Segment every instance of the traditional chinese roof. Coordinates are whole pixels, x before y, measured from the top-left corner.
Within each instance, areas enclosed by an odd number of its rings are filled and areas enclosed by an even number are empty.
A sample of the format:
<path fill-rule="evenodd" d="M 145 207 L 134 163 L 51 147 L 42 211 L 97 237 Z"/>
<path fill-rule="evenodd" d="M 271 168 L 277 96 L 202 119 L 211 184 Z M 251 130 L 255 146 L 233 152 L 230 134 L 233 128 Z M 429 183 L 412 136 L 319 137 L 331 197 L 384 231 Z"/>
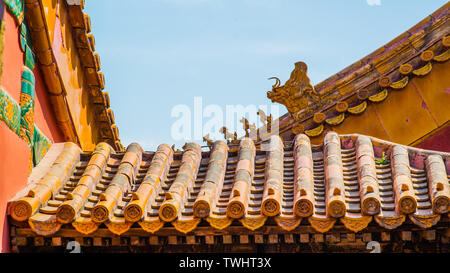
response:
<path fill-rule="evenodd" d="M 91 27 L 89 15 L 83 13 L 84 5 L 84 0 L 66 0 L 60 4 L 66 6 L 69 19 L 72 29 L 73 40 L 75 41 L 75 45 L 89 90 L 82 90 L 91 94 L 89 99 L 93 106 L 93 115 L 95 115 L 100 138 L 103 141 L 108 143 L 118 150 L 124 148 L 120 142 L 118 129 L 115 123 L 114 115 L 113 111 L 110 107 L 109 94 L 103 90 L 105 86 L 105 80 L 101 68 L 99 55 L 95 51 L 95 41 L 94 37 L 91 33 Z M 63 80 L 60 74 L 61 73 L 52 51 L 51 39 L 48 33 L 45 16 L 51 16 L 45 13 L 45 8 L 40 0 L 25 0 L 25 15 L 28 22 L 33 43 L 33 48 L 39 62 L 42 73 L 50 95 L 49 97 L 53 107 L 57 123 L 65 137 L 67 141 L 79 142 L 70 112 L 68 103 L 65 97 L 66 93 Z"/>
<path fill-rule="evenodd" d="M 113 143 L 115 148 L 122 151 L 123 147 L 120 141 L 118 128 L 115 122 L 114 111 L 110 109 L 109 92 L 103 91 L 105 87 L 105 81 L 103 73 L 101 72 L 100 59 L 99 55 L 95 51 L 95 39 L 91 31 L 90 16 L 83 12 L 84 6 L 84 0 L 80 1 L 74 0 L 66 0 L 71 24 L 74 30 L 74 35 L 76 38 L 77 48 L 85 73 L 86 79 L 90 88 L 93 103 L 95 104 L 95 113 L 103 139 L 109 139 L 108 143 Z"/>
<path fill-rule="evenodd" d="M 187 233 L 200 227 L 219 230 L 238 225 L 254 230 L 266 226 L 277 225 L 288 232 L 301 225 L 310 226 L 318 232 L 326 232 L 339 222 L 352 232 L 357 232 L 366 228 L 371 221 L 375 222 L 383 229 L 396 229 L 405 222 L 413 223 L 421 228 L 429 228 L 448 216 L 450 205 L 450 154 L 409 147 L 358 134 L 344 135 L 329 132 L 324 138 L 324 144 L 319 146 L 311 145 L 310 139 L 304 134 L 297 135 L 293 143 L 283 143 L 279 136 L 272 136 L 267 142 L 257 146 L 248 137 L 240 140 L 238 151 L 232 151 L 223 141 L 216 141 L 209 151 L 203 151 L 197 143 L 187 143 L 183 148 L 184 152 L 176 152 L 167 144 L 160 145 L 156 152 L 146 152 L 136 143 L 130 144 L 124 152 L 117 152 L 107 143 L 99 143 L 94 152 L 83 152 L 73 143 L 54 144 L 39 165 L 33 169 L 27 188 L 17 194 L 9 204 L 9 214 L 14 223 L 28 226 L 39 236 L 48 236 L 57 232 L 63 226 L 84 235 L 91 234 L 104 224 L 114 234 L 122 234 L 132 227 L 151 233 L 157 232 L 164 226 L 172 226 L 180 232 Z"/>
<path fill-rule="evenodd" d="M 448 1 L 444 6 L 390 42 L 358 61 L 314 86 L 315 93 L 321 97 L 320 103 L 317 98 L 300 110 L 289 102 L 293 103 L 298 99 L 284 99 L 284 104 L 295 113 L 291 111 L 279 118 L 280 132 L 284 139 L 290 140 L 295 134 L 304 133 L 311 137 L 318 137 L 344 123 L 351 116 L 357 116 L 369 112 L 373 115 L 372 111 L 367 111 L 369 104 L 382 104 L 392 93 L 401 92 L 415 78 L 423 78 L 432 73 L 434 66 L 440 63 L 445 63 L 450 57 L 450 25 L 449 18 L 450 4 Z M 427 103 L 435 101 L 449 101 L 449 96 L 443 91 L 433 90 L 433 95 L 421 94 L 421 103 L 411 102 L 410 108 L 417 107 L 425 107 L 431 112 L 436 111 L 440 112 L 431 115 L 442 117 L 443 122 L 439 119 L 434 121 L 440 126 L 449 120 L 448 112 L 445 107 L 435 107 L 431 110 L 427 108 Z M 408 144 L 413 142 L 403 143 Z"/>

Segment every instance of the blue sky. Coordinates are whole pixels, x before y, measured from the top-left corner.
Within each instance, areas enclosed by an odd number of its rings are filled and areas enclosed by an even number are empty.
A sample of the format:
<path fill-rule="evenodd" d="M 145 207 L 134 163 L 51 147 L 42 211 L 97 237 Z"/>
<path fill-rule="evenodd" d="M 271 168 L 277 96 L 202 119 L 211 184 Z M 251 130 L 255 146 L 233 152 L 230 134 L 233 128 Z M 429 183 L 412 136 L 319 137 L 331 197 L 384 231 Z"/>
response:
<path fill-rule="evenodd" d="M 382 46 L 417 23 L 447 2 L 438 0 L 348 0 L 344 1 L 250 0 L 88 0 L 84 11 L 90 15 L 93 33 L 96 40 L 96 52 L 100 54 L 101 67 L 106 79 L 106 90 L 110 93 L 111 107 L 114 111 L 123 145 L 138 141 L 146 150 L 155 150 L 160 143 L 176 144 L 178 148 L 185 142 L 175 140 L 171 134 L 171 126 L 178 119 L 170 116 L 174 105 L 184 104 L 193 108 L 195 97 L 202 97 L 203 105 L 216 104 L 225 109 L 225 105 L 271 105 L 265 94 L 273 84 L 266 79 L 272 76 L 278 76 L 284 84 L 298 60 L 308 63 L 308 73 L 313 85 L 318 83 Z M 282 106 L 280 115 L 287 111 Z"/>

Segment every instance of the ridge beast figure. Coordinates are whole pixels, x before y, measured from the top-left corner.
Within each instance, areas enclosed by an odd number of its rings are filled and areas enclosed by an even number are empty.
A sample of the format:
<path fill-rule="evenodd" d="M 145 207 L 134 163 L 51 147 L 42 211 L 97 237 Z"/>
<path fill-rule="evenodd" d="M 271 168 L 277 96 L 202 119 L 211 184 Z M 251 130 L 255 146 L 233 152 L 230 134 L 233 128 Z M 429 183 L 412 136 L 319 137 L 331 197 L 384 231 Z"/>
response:
<path fill-rule="evenodd" d="M 273 102 L 277 102 L 286 106 L 287 110 L 292 114 L 295 114 L 308 106 L 321 100 L 320 95 L 316 93 L 313 86 L 310 84 L 310 80 L 307 75 L 307 65 L 303 62 L 297 62 L 293 71 L 292 72 L 290 77 L 283 86 L 280 86 L 280 79 L 276 77 L 268 78 L 271 79 L 275 79 L 276 83 L 272 87 L 272 91 L 267 91 L 267 97 Z"/>

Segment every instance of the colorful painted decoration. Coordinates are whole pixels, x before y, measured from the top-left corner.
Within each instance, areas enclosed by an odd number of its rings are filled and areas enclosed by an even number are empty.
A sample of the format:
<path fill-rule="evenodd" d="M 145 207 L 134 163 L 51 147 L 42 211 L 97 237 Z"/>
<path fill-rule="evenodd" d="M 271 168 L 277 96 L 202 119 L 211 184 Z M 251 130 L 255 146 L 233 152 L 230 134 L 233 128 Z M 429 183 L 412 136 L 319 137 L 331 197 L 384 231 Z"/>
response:
<path fill-rule="evenodd" d="M 11 130 L 12 130 L 18 135 L 29 145 L 32 150 L 32 158 L 30 159 L 33 165 L 37 165 L 44 156 L 52 144 L 50 140 L 38 129 L 34 123 L 35 78 L 33 72 L 35 65 L 35 59 L 32 47 L 30 34 L 24 20 L 24 4 L 23 0 L 4 0 L 6 6 L 9 11 L 16 19 L 20 27 L 20 45 L 21 49 L 24 53 L 24 70 L 22 74 L 21 87 L 20 104 L 17 104 L 4 90 L 0 88 L 0 120 L 3 120 Z"/>
<path fill-rule="evenodd" d="M 35 65 L 35 61 L 34 54 L 32 50 L 31 38 L 26 25 L 24 21 L 20 27 L 20 44 L 21 48 L 24 53 L 24 62 L 27 67 L 31 69 L 29 70 L 34 70 Z"/>
<path fill-rule="evenodd" d="M 20 29 L 20 45 L 23 52 L 25 52 L 28 39 L 28 30 L 26 26 L 26 24 L 21 24 Z"/>
<path fill-rule="evenodd" d="M 33 73 L 29 68 L 25 66 L 24 71 L 22 75 L 22 81 L 20 101 L 21 113 L 20 136 L 26 141 L 28 145 L 31 145 L 33 140 L 34 122 L 34 107 L 35 85 L 35 79 Z"/>
<path fill-rule="evenodd" d="M 24 4 L 23 0 L 4 0 L 6 6 L 10 13 L 14 16 L 17 21 L 19 25 L 22 24 L 24 17 Z"/>
<path fill-rule="evenodd" d="M 44 156 L 50 147 L 52 143 L 36 126 L 33 121 L 34 111 L 30 110 L 34 108 L 34 77 L 31 71 L 27 68 L 22 77 L 22 83 L 21 104 L 23 103 L 25 107 L 21 108 L 18 103 L 14 101 L 9 94 L 0 87 L 0 119 L 15 133 L 20 136 L 29 144 L 32 151 L 33 158 L 32 159 L 34 165 L 37 165 Z"/>
<path fill-rule="evenodd" d="M 32 150 L 33 158 L 33 163 L 35 167 L 41 160 L 45 155 L 50 148 L 52 144 L 52 142 L 39 130 L 37 126 L 34 126 L 33 135 L 33 146 Z"/>
<path fill-rule="evenodd" d="M 26 47 L 24 57 L 25 60 L 24 61 L 25 65 L 31 70 L 34 70 L 35 65 L 34 54 L 32 51 L 30 46 L 26 45 Z"/>
<path fill-rule="evenodd" d="M 9 94 L 0 87 L 0 120 L 4 121 L 7 126 L 14 132 L 18 135 L 19 135 L 20 131 L 20 119 L 21 113 L 19 105 L 12 98 Z"/>

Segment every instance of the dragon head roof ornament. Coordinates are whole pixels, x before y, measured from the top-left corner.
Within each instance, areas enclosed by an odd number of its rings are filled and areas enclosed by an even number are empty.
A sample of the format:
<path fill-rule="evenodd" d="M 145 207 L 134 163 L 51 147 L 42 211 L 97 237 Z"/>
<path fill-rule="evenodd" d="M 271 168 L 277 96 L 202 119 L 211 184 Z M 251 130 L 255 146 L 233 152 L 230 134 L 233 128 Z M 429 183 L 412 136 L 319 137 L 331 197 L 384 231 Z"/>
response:
<path fill-rule="evenodd" d="M 293 71 L 292 72 L 290 77 L 283 86 L 280 86 L 281 81 L 276 76 L 268 79 L 275 79 L 276 83 L 272 87 L 272 91 L 267 91 L 267 96 L 272 102 L 276 102 L 285 105 L 290 114 L 295 117 L 298 112 L 308 107 L 309 105 L 317 103 L 321 101 L 320 95 L 315 91 L 313 86 L 310 84 L 310 80 L 307 75 L 307 65 L 303 62 L 297 62 Z"/>

